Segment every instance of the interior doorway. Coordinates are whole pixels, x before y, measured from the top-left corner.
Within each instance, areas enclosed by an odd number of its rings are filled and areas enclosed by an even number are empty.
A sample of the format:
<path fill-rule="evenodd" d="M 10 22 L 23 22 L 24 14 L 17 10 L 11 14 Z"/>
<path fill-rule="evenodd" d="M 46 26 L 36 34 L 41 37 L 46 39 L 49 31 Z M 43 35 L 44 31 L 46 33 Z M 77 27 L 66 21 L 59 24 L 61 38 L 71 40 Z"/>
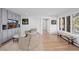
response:
<path fill-rule="evenodd" d="M 48 19 L 46 18 L 44 19 L 43 20 L 43 33 L 47 33 L 48 31 Z"/>

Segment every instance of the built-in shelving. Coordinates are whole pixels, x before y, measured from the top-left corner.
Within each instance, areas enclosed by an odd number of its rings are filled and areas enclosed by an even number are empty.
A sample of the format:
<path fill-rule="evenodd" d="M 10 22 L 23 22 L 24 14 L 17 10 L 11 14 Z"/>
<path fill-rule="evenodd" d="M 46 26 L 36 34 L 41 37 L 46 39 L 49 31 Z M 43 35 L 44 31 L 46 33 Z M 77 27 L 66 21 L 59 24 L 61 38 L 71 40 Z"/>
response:
<path fill-rule="evenodd" d="M 20 25 L 20 22 L 21 16 L 16 13 L 13 12 L 4 8 L 0 8 L 0 44 L 10 39 L 10 37 L 11 39 L 13 35 L 18 34 L 18 32 L 20 29 L 20 27 L 12 28 L 13 29 L 8 29 L 8 25 L 7 27 L 8 23 L 7 25 L 8 22 L 8 19 L 17 20 L 19 23 Z M 3 27 L 4 25 L 4 29 Z"/>

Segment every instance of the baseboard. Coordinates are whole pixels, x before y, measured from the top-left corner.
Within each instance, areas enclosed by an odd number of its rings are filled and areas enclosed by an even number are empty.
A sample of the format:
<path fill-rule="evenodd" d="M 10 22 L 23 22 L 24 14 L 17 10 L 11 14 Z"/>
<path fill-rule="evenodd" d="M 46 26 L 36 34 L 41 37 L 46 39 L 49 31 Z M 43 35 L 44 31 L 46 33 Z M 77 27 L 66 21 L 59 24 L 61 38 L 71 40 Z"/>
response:
<path fill-rule="evenodd" d="M 77 43 L 73 43 L 75 46 L 79 48 L 79 44 Z"/>
<path fill-rule="evenodd" d="M 1 47 L 8 43 L 8 42 L 12 40 L 13 39 L 10 39 L 0 44 L 0 48 Z"/>

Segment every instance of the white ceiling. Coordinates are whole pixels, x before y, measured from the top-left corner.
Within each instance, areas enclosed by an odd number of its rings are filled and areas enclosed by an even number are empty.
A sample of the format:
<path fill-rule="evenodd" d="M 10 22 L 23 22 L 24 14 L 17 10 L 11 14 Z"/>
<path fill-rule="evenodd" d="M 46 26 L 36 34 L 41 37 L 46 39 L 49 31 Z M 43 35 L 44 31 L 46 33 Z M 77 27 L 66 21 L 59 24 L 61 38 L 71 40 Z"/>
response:
<path fill-rule="evenodd" d="M 28 16 L 57 16 L 63 13 L 71 10 L 75 8 L 6 8 L 19 14 L 20 14 Z"/>

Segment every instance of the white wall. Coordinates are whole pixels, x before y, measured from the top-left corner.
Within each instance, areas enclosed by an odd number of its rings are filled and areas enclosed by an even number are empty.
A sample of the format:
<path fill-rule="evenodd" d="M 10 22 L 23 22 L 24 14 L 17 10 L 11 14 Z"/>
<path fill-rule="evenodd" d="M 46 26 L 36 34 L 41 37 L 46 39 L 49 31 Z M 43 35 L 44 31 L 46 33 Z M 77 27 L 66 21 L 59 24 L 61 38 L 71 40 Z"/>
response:
<path fill-rule="evenodd" d="M 21 35 L 24 35 L 25 33 L 25 31 L 30 30 L 32 28 L 36 28 L 37 29 L 37 33 L 38 31 L 41 35 L 41 17 L 37 16 L 23 16 L 20 18 L 28 18 L 29 20 L 29 24 L 27 25 L 22 25 L 21 23 Z"/>
<path fill-rule="evenodd" d="M 31 16 L 29 17 L 28 17 L 30 22 L 29 26 L 30 24 L 30 28 L 36 28 L 37 30 L 37 32 L 41 33 L 41 17 L 39 16 Z"/>
<path fill-rule="evenodd" d="M 50 26 L 50 32 L 48 33 L 52 34 L 56 34 L 57 32 L 57 24 L 55 25 L 51 24 L 51 20 L 56 20 L 57 22 L 57 18 L 56 17 L 52 17 L 51 19 L 50 17 L 50 24 L 49 22 Z"/>
<path fill-rule="evenodd" d="M 51 22 L 51 20 L 57 20 L 57 17 L 53 17 L 55 16 L 51 17 L 45 17 L 41 18 L 41 32 L 43 35 L 43 19 L 47 19 L 45 18 L 49 19 L 47 21 L 47 32 L 50 34 L 56 34 L 57 32 L 57 23 L 56 25 L 52 25 Z"/>
<path fill-rule="evenodd" d="M 29 28 L 30 25 L 23 25 L 22 22 L 22 18 L 28 18 L 24 15 L 22 15 L 21 18 L 21 35 L 25 35 L 25 31 L 30 29 Z"/>
<path fill-rule="evenodd" d="M 50 17 L 47 22 L 47 32 L 50 33 Z"/>
<path fill-rule="evenodd" d="M 43 31 L 47 31 L 47 20 L 45 19 L 43 19 Z"/>
<path fill-rule="evenodd" d="M 43 34 L 43 21 L 44 17 L 42 16 L 23 16 L 26 17 L 29 19 L 29 25 L 22 25 L 21 31 L 23 35 L 25 31 L 31 29 L 32 28 L 36 28 L 38 33 Z M 51 20 L 57 20 L 57 17 L 46 17 L 48 18 L 47 25 L 47 30 L 49 33 L 50 34 L 56 33 L 57 31 L 57 25 L 53 25 L 51 24 Z M 23 18 L 23 17 L 22 16 L 22 18 Z"/>

